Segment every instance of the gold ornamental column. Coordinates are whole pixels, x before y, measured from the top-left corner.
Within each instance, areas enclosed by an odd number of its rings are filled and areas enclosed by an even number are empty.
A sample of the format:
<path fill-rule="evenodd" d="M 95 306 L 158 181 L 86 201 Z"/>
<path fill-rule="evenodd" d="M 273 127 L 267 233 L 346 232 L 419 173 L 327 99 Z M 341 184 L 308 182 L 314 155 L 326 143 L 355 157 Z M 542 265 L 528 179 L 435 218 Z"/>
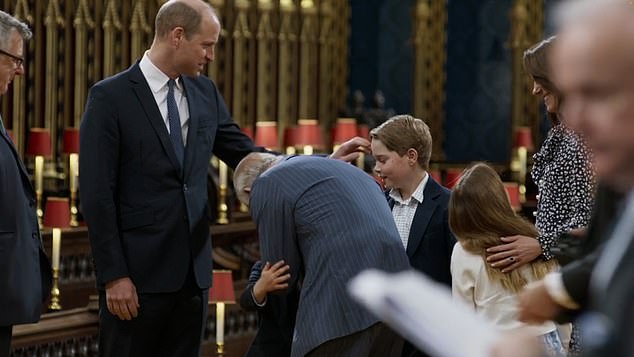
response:
<path fill-rule="evenodd" d="M 513 132 L 515 132 L 515 128 L 525 125 L 528 119 L 524 115 L 524 109 L 526 106 L 526 101 L 530 93 L 526 91 L 525 85 L 526 81 L 526 75 L 523 69 L 523 53 L 530 45 L 527 32 L 528 13 L 526 6 L 526 0 L 517 0 L 513 6 L 511 14 L 511 37 L 510 41 L 512 54 L 512 122 Z"/>
<path fill-rule="evenodd" d="M 277 100 L 278 114 L 278 120 L 281 127 L 286 127 L 290 125 L 294 125 L 297 119 L 297 57 L 297 10 L 296 6 L 292 0 L 280 0 L 280 10 L 281 14 L 279 35 L 278 36 L 279 47 Z"/>
<path fill-rule="evenodd" d="M 444 138 L 443 126 L 445 117 L 444 107 L 445 99 L 445 88 L 446 76 L 444 68 L 446 59 L 446 5 L 443 1 L 418 0 L 414 17 L 414 31 L 413 35 L 415 68 L 414 73 L 414 114 L 425 121 L 429 125 L 431 134 L 433 138 L 432 159 L 437 160 L 442 160 L 443 156 L 442 146 Z"/>
<path fill-rule="evenodd" d="M 230 38 L 227 34 L 227 13 L 225 0 L 209 0 L 210 4 L 214 7 L 220 19 L 222 27 L 218 42 L 215 47 L 214 61 L 208 64 L 208 77 L 212 79 L 220 91 L 223 93 L 226 103 L 230 103 L 231 95 L 228 91 L 226 83 L 230 81 L 230 77 L 231 73 L 227 73 L 228 69 L 228 59 L 231 58 L 229 50 L 230 50 Z"/>
<path fill-rule="evenodd" d="M 108 0 L 108 1 L 105 7 L 105 13 L 102 25 L 103 29 L 103 45 L 104 50 L 103 55 L 104 60 L 103 63 L 103 78 L 108 77 L 115 74 L 117 72 L 116 65 L 116 61 L 117 55 L 120 51 L 120 45 L 117 40 L 117 33 L 122 31 L 122 25 L 117 8 L 116 0 Z"/>
<path fill-rule="evenodd" d="M 347 83 L 348 73 L 348 59 L 350 28 L 349 24 L 350 6 L 348 1 L 334 1 L 333 5 L 335 9 L 334 16 L 335 27 L 334 40 L 335 51 L 334 58 L 334 70 L 335 74 L 334 81 L 334 89 L 333 94 L 335 102 L 334 103 L 335 111 L 346 108 L 346 100 L 348 93 Z"/>
<path fill-rule="evenodd" d="M 300 34 L 299 38 L 300 56 L 299 91 L 299 118 L 306 119 L 313 119 L 317 118 L 317 97 L 318 65 L 317 61 L 318 55 L 318 33 L 319 27 L 317 15 L 317 8 L 313 0 L 301 0 L 300 4 L 301 8 L 301 17 Z"/>
<path fill-rule="evenodd" d="M 137 0 L 133 7 L 130 25 L 131 48 L 130 49 L 130 63 L 134 63 L 144 55 L 145 50 L 149 47 L 148 45 L 152 40 L 152 28 L 149 24 L 147 16 L 146 4 L 146 0 Z"/>
<path fill-rule="evenodd" d="M 79 127 L 80 121 L 83 114 L 85 102 L 87 96 L 88 78 L 88 67 L 87 63 L 88 55 L 88 32 L 94 30 L 95 26 L 95 22 L 91 16 L 91 11 L 88 4 L 88 0 L 79 0 L 77 7 L 73 24 L 75 31 L 75 63 L 74 74 L 75 78 L 74 89 L 74 102 L 72 126 Z"/>
<path fill-rule="evenodd" d="M 544 11 L 543 6 L 543 2 L 539 1 L 521 0 L 516 0 L 513 6 L 511 14 L 511 32 L 510 45 L 512 52 L 512 121 L 514 129 L 519 126 L 529 126 L 532 128 L 533 138 L 536 138 L 535 134 L 539 132 L 539 126 L 542 116 L 540 109 L 540 105 L 541 99 L 531 95 L 533 85 L 533 81 L 525 72 L 523 66 L 523 52 L 531 46 L 543 39 Z"/>
<path fill-rule="evenodd" d="M 234 52 L 233 55 L 233 84 L 232 113 L 234 118 L 239 125 L 243 126 L 248 119 L 251 104 L 249 100 L 252 88 L 249 84 L 249 56 L 250 44 L 252 37 L 249 24 L 249 0 L 235 0 L 235 7 L 236 13 L 234 26 L 232 34 Z"/>
<path fill-rule="evenodd" d="M 47 163 L 47 174 L 53 173 L 56 161 L 57 163 L 58 145 L 57 125 L 58 119 L 58 100 L 60 91 L 58 85 L 60 60 L 59 56 L 60 50 L 59 37 L 60 39 L 60 32 L 65 26 L 65 22 L 61 12 L 58 0 L 50 0 L 47 7 L 44 23 L 46 30 L 46 44 L 45 105 L 45 122 L 44 126 L 49 129 L 52 140 L 52 160 Z"/>
<path fill-rule="evenodd" d="M 322 0 L 320 6 L 320 11 L 319 50 L 319 76 L 318 83 L 319 87 L 318 116 L 323 127 L 330 127 L 333 123 L 337 115 L 336 110 L 336 106 L 333 97 L 335 93 L 335 83 L 334 79 L 336 74 L 335 69 L 334 57 L 337 55 L 335 47 L 334 28 L 333 0 Z"/>
<path fill-rule="evenodd" d="M 277 43 L 273 26 L 272 12 L 273 8 L 272 0 L 258 0 L 258 21 L 256 34 L 257 46 L 257 84 L 256 107 L 256 120 L 261 121 L 276 121 L 275 111 L 276 67 L 276 48 Z M 247 124 L 251 126 L 252 122 Z"/>

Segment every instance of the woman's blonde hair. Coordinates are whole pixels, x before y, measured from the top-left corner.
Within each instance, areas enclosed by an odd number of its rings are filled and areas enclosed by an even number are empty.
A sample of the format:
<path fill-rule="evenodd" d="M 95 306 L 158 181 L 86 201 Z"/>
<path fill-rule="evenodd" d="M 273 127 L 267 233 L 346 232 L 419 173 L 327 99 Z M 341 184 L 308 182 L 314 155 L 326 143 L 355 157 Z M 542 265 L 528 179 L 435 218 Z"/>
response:
<path fill-rule="evenodd" d="M 503 184 L 497 172 L 484 163 L 478 163 L 465 170 L 459 182 L 454 186 L 449 203 L 449 224 L 452 231 L 464 249 L 473 254 L 481 255 L 485 262 L 486 270 L 490 279 L 499 281 L 505 289 L 517 293 L 528 283 L 518 269 L 505 273 L 498 269 L 492 268 L 486 261 L 487 254 L 485 249 L 503 244 L 499 237 L 522 235 L 530 237 L 537 237 L 538 233 L 534 225 L 516 214 L 511 206 Z M 546 261 L 537 259 L 530 264 L 533 277 L 537 280 L 543 278 L 546 273 L 556 268 L 557 264 L 554 260 Z"/>

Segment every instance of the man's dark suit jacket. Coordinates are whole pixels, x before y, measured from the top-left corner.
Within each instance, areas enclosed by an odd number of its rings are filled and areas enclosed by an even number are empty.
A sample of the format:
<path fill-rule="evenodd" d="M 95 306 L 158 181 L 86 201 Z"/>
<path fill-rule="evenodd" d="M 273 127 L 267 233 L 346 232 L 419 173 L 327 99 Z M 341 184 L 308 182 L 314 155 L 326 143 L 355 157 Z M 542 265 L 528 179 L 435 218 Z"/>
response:
<path fill-rule="evenodd" d="M 257 311 L 258 315 L 258 331 L 246 355 L 247 357 L 290 356 L 291 352 L 291 345 L 297 310 L 299 299 L 299 291 L 294 288 L 291 292 L 267 294 L 265 306 L 258 306 L 253 299 L 253 287 L 260 277 L 264 264 L 262 261 L 257 261 L 252 268 L 247 287 L 245 289 L 240 298 L 240 304 L 242 308 L 248 311 Z"/>
<path fill-rule="evenodd" d="M 351 298 L 347 290 L 348 281 L 362 271 L 371 268 L 392 272 L 407 270 L 409 266 L 394 220 L 380 188 L 373 178 L 357 168 L 341 161 L 317 157 L 293 157 L 272 167 L 255 180 L 251 191 L 250 211 L 259 231 L 262 260 L 273 262 L 283 259 L 290 267 L 291 280 L 288 285 L 292 290 L 297 284 L 298 280 L 303 278 L 292 346 L 292 356 L 303 356 L 326 341 L 360 332 L 380 321 Z"/>
<path fill-rule="evenodd" d="M 191 267 L 199 288 L 211 287 L 212 266 L 207 194 L 207 172 L 212 152 L 231 167 L 235 167 L 242 158 L 255 149 L 251 140 L 241 132 L 230 116 L 222 98 L 212 81 L 203 76 L 182 78 L 190 114 L 183 169 L 179 164 L 164 121 L 150 89 L 137 63 L 125 71 L 97 83 L 91 88 L 81 125 L 80 140 L 80 192 L 84 216 L 87 222 L 93 257 L 95 262 L 98 289 L 103 289 L 107 282 L 127 276 L 131 277 L 139 293 L 175 292 L 181 288 Z"/>
<path fill-rule="evenodd" d="M 411 227 L 406 251 L 411 266 L 436 281 L 451 287 L 451 277 L 450 266 L 452 251 L 456 241 L 450 230 L 448 222 L 448 207 L 451 191 L 443 187 L 430 176 L 423 192 L 423 202 L 418 205 Z M 421 351 L 417 351 L 411 343 L 405 342 L 403 349 L 403 357 L 426 356 Z M 396 202 L 388 195 L 388 203 L 392 209 Z"/>
<path fill-rule="evenodd" d="M 558 245 L 552 248 L 553 253 L 563 266 L 560 271 L 564 287 L 571 298 L 580 306 L 579 310 L 563 310 L 555 320 L 562 323 L 574 321 L 579 314 L 586 311 L 590 302 L 589 295 L 590 278 L 603 244 L 610 236 L 613 222 L 617 216 L 617 210 L 622 200 L 623 195 L 610 189 L 604 185 L 599 185 L 596 196 L 592 216 L 586 233 L 583 237 L 571 236 L 564 236 L 559 239 Z"/>
<path fill-rule="evenodd" d="M 42 302 L 48 297 L 50 291 L 52 278 L 50 262 L 43 251 L 35 207 L 36 202 L 35 193 L 31 185 L 28 174 L 13 144 L 0 123 L 0 326 L 8 326 L 12 325 L 37 322 L 40 318 Z"/>
<path fill-rule="evenodd" d="M 611 234 L 604 245 L 604 252 L 613 252 L 611 245 L 617 242 L 623 242 L 627 244 L 617 243 L 617 249 L 624 249 L 622 257 L 612 255 L 607 257 L 602 251 L 599 255 L 592 274 L 590 288 L 590 309 L 594 311 L 581 317 L 580 329 L 583 337 L 584 356 L 634 356 L 634 237 L 630 231 L 630 236 L 619 236 Z M 616 264 L 610 276 L 602 276 L 597 272 L 605 267 L 607 261 L 607 265 Z M 621 221 L 634 221 L 634 215 L 626 212 L 626 216 L 619 216 L 615 228 Z"/>

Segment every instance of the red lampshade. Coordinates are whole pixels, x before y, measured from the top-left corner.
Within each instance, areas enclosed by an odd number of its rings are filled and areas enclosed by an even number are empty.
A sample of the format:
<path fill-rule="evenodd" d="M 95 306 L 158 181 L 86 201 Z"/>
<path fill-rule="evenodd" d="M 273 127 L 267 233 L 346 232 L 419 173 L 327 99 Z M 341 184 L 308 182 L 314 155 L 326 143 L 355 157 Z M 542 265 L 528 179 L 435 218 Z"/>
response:
<path fill-rule="evenodd" d="M 233 285 L 232 274 L 231 270 L 213 270 L 213 275 L 212 286 L 209 291 L 209 302 L 214 303 L 220 302 L 227 303 L 235 303 L 235 294 Z"/>
<path fill-rule="evenodd" d="M 531 127 L 518 127 L 515 132 L 515 147 L 524 147 L 528 150 L 533 150 L 534 148 L 531 132 Z"/>
<path fill-rule="evenodd" d="M 255 145 L 259 146 L 274 150 L 279 148 L 278 141 L 278 137 L 277 122 L 273 121 L 258 121 L 256 124 L 255 141 Z"/>
<path fill-rule="evenodd" d="M 34 156 L 38 155 L 41 156 L 51 156 L 52 151 L 51 144 L 51 138 L 49 130 L 44 128 L 32 128 L 30 131 L 28 144 L 26 154 Z"/>
<path fill-rule="evenodd" d="M 297 145 L 296 135 L 297 129 L 297 128 L 293 126 L 294 127 L 286 127 L 284 131 L 284 147 L 293 147 Z"/>
<path fill-rule="evenodd" d="M 63 141 L 63 152 L 67 154 L 75 153 L 79 153 L 79 129 L 71 127 L 72 128 L 66 128 L 64 132 Z"/>
<path fill-rule="evenodd" d="M 69 202 L 68 198 L 54 197 L 48 197 L 47 199 L 44 213 L 43 224 L 45 227 L 56 228 L 66 228 L 70 227 L 70 213 Z"/>
<path fill-rule="evenodd" d="M 357 130 L 357 135 L 360 137 L 367 139 L 369 139 L 369 134 L 370 130 L 367 124 L 359 124 Z"/>
<path fill-rule="evenodd" d="M 450 189 L 457 183 L 460 178 L 462 174 L 463 170 L 459 169 L 448 169 L 446 173 L 446 180 L 444 185 L 445 187 Z"/>
<path fill-rule="evenodd" d="M 309 145 L 318 148 L 324 148 L 324 143 L 320 127 L 317 120 L 301 119 L 298 122 L 298 126 L 296 132 L 296 137 L 297 145 L 304 146 Z"/>
<path fill-rule="evenodd" d="M 352 118 L 339 118 L 336 123 L 334 128 L 333 139 L 333 144 L 341 144 L 357 136 L 357 128 L 356 119 Z"/>
<path fill-rule="evenodd" d="M 246 134 L 252 141 L 254 137 L 252 128 L 249 126 L 245 127 L 242 127 L 241 130 L 244 134 Z"/>
<path fill-rule="evenodd" d="M 520 197 L 519 185 L 515 182 L 504 182 L 504 186 L 509 198 L 510 202 L 512 208 L 517 211 L 521 208 Z"/>

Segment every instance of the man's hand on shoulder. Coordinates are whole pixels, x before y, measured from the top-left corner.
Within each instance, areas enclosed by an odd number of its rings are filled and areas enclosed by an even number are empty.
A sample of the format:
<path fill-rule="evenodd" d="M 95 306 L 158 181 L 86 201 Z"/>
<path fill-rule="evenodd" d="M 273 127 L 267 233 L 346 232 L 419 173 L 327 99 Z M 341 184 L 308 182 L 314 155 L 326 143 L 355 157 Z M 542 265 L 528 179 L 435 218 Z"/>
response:
<path fill-rule="evenodd" d="M 138 310 L 140 306 L 138 301 L 138 297 L 135 286 L 129 277 L 119 278 L 106 284 L 106 299 L 108 310 L 122 320 L 130 320 L 138 316 Z"/>

